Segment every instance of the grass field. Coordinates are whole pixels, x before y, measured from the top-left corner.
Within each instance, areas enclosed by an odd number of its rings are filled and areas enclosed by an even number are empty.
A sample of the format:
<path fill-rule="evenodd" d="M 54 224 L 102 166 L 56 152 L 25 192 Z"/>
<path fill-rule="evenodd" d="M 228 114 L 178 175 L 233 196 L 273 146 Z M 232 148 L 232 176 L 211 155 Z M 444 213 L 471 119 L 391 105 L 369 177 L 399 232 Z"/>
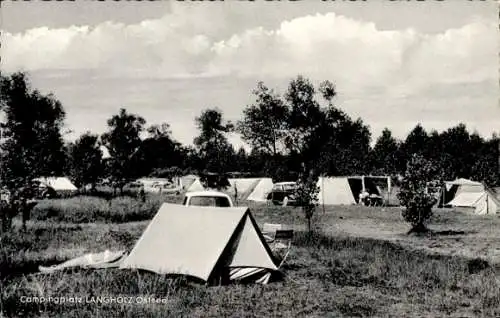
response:
<path fill-rule="evenodd" d="M 74 270 L 49 274 L 34 273 L 38 265 L 54 264 L 85 253 L 131 248 L 148 223 L 146 219 L 155 214 L 150 210 L 164 198 L 151 198 L 144 204 L 131 199 L 117 199 L 113 212 L 88 198 L 44 202 L 35 211 L 27 233 L 15 229 L 13 234 L 4 234 L 0 240 L 1 291 L 2 309 L 6 317 L 108 317 L 123 316 L 146 317 L 360 317 L 491 317 L 500 316 L 500 265 L 499 252 L 500 242 L 500 219 L 496 217 L 481 217 L 443 210 L 436 211 L 431 224 L 434 234 L 423 237 L 409 236 L 405 234 L 409 227 L 401 221 L 399 208 L 333 207 L 319 208 L 314 219 L 315 232 L 311 235 L 305 231 L 305 221 L 300 209 L 248 204 L 260 226 L 266 222 L 286 224 L 296 230 L 292 252 L 283 268 L 284 280 L 267 285 L 241 285 L 206 287 L 180 279 L 173 279 L 149 273 L 116 269 L 96 270 Z M 66 297 L 119 296 L 150 296 L 163 299 L 161 304 L 125 303 L 98 304 L 94 303 L 22 303 L 22 296 Z M 45 211 L 51 207 L 59 211 L 56 218 Z M 96 212 L 94 206 L 101 208 L 101 212 Z"/>

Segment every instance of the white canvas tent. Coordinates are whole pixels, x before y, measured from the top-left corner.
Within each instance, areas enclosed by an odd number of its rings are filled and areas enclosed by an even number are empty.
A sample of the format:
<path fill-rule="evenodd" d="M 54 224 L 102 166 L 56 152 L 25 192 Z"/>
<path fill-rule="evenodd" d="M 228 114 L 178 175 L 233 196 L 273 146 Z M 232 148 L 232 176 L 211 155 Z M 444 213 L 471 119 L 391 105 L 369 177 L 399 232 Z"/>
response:
<path fill-rule="evenodd" d="M 180 182 L 183 190 L 186 190 L 192 185 L 194 181 L 198 179 L 199 178 L 195 175 L 186 175 L 180 178 L 181 180 Z"/>
<path fill-rule="evenodd" d="M 349 205 L 357 203 L 356 199 L 350 185 L 347 177 L 320 177 L 317 184 L 319 188 L 318 199 L 318 204 L 333 205 Z"/>
<path fill-rule="evenodd" d="M 247 198 L 247 200 L 252 201 L 262 202 L 267 201 L 267 196 L 272 190 L 273 186 L 273 182 L 271 178 L 261 178 L 253 190 Z"/>
<path fill-rule="evenodd" d="M 472 208 L 475 214 L 479 215 L 492 214 L 496 214 L 500 212 L 500 202 L 493 192 L 485 187 L 482 183 L 464 179 L 458 179 L 454 181 L 445 182 L 446 190 L 454 195 L 450 201 L 446 203 L 446 206 L 453 207 L 459 207 Z"/>
<path fill-rule="evenodd" d="M 200 279 L 208 283 L 215 282 L 239 280 L 243 279 L 266 284 L 272 272 L 278 269 L 276 262 L 272 254 L 248 208 L 244 207 L 233 208 L 189 207 L 164 203 L 139 239 L 127 258 L 121 264 L 120 268 L 134 268 L 146 270 L 162 274 L 169 274 L 186 275 Z"/>
<path fill-rule="evenodd" d="M 34 180 L 39 182 L 44 185 L 52 188 L 56 191 L 64 191 L 71 192 L 76 191 L 78 190 L 76 186 L 66 177 L 42 177 L 34 179 Z"/>
<path fill-rule="evenodd" d="M 479 182 L 474 181 L 462 178 L 453 181 L 449 181 L 445 182 L 445 186 L 447 191 L 449 191 L 453 188 L 456 188 L 455 197 L 458 196 L 463 193 L 480 193 L 484 192 L 485 188 L 483 184 Z"/>
<path fill-rule="evenodd" d="M 193 192 L 204 191 L 205 189 L 201 183 L 199 178 L 196 178 L 187 189 L 187 192 Z"/>

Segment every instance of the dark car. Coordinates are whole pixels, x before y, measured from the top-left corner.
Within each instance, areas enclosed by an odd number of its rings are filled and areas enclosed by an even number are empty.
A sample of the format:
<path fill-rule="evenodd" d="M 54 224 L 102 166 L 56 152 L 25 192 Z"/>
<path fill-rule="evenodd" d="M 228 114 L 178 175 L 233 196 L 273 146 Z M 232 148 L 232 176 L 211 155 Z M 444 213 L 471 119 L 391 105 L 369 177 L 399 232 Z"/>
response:
<path fill-rule="evenodd" d="M 272 201 L 276 205 L 281 205 L 283 206 L 292 205 L 296 203 L 295 197 L 295 193 L 297 188 L 296 182 L 282 182 L 274 184 L 272 190 L 268 195 L 267 199 Z"/>
<path fill-rule="evenodd" d="M 32 194 L 31 196 L 37 199 L 50 199 L 57 198 L 58 194 L 56 190 L 50 186 L 47 185 L 38 181 L 33 181 L 31 185 Z"/>

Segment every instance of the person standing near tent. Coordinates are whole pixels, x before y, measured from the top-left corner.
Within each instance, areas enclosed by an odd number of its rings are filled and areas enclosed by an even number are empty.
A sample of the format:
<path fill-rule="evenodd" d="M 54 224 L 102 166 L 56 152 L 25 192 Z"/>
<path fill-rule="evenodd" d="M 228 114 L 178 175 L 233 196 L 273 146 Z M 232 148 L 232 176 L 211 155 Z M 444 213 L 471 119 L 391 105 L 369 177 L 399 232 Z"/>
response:
<path fill-rule="evenodd" d="M 366 206 L 367 205 L 367 201 L 369 197 L 369 193 L 365 190 L 367 189 L 364 189 L 360 192 L 359 197 L 359 203 L 362 204 Z"/>
<path fill-rule="evenodd" d="M 145 188 L 144 190 L 144 185 L 142 185 L 139 192 L 139 196 L 142 202 L 145 203 L 146 199 Z"/>

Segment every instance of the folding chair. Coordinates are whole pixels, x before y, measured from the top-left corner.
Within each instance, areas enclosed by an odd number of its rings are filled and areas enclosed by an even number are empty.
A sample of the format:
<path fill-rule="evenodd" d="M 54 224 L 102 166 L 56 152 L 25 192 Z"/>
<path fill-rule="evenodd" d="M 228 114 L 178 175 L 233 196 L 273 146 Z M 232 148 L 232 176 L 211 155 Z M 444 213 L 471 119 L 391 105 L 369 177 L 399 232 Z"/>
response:
<path fill-rule="evenodd" d="M 274 242 L 276 233 L 276 231 L 281 230 L 282 230 L 282 224 L 276 224 L 266 223 L 263 225 L 263 229 L 262 232 L 265 238 L 267 243 L 271 243 Z"/>
<path fill-rule="evenodd" d="M 280 262 L 279 267 L 283 264 L 287 257 L 290 251 L 293 238 L 293 230 L 284 230 L 282 224 L 275 224 L 265 223 L 263 227 L 263 233 L 266 240 L 274 254 L 275 254 L 281 258 Z"/>
<path fill-rule="evenodd" d="M 281 261 L 278 267 L 281 267 L 282 265 L 285 261 L 291 249 L 292 239 L 293 241 L 293 235 L 294 231 L 292 230 L 277 230 L 275 233 L 274 243 L 273 246 L 274 252 L 278 252 L 285 251 L 283 256 L 281 256 Z"/>

